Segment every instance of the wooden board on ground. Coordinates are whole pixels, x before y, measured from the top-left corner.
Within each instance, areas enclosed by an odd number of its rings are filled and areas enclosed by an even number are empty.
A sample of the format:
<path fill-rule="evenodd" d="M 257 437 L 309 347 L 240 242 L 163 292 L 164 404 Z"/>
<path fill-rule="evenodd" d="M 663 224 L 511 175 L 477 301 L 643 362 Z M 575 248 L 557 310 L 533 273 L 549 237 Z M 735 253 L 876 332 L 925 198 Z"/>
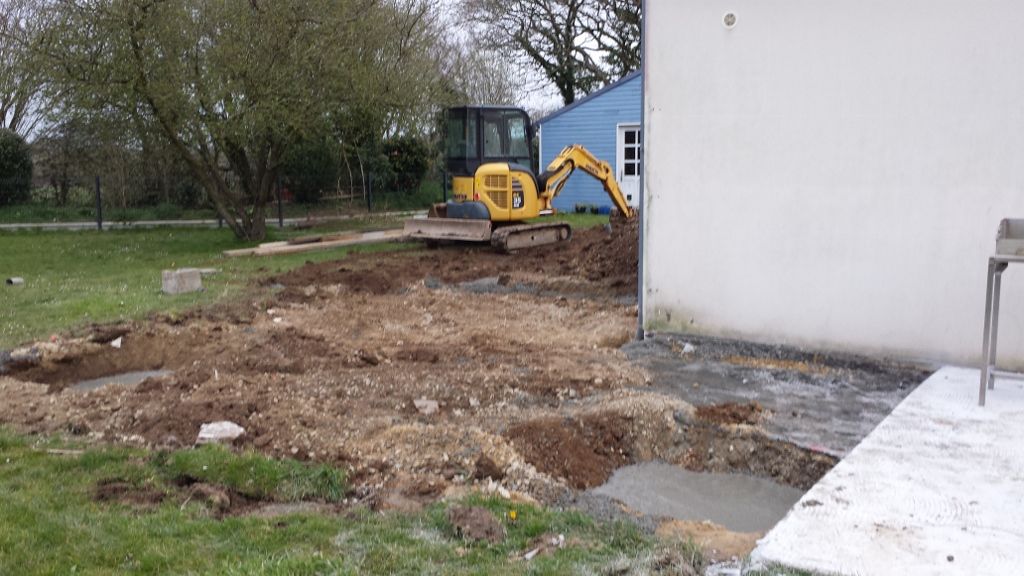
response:
<path fill-rule="evenodd" d="M 298 245 L 322 242 L 329 242 L 341 240 L 345 240 L 358 238 L 367 233 L 373 232 L 378 230 L 365 230 L 362 232 L 345 232 L 329 234 L 323 234 L 304 236 L 299 237 L 288 240 L 287 245 Z"/>
<path fill-rule="evenodd" d="M 404 237 L 404 232 L 400 230 L 388 230 L 359 234 L 354 234 L 350 237 L 337 240 L 295 245 L 290 245 L 271 247 L 259 247 L 251 254 L 257 256 L 270 256 L 317 251 L 356 245 L 383 242 L 397 241 Z"/>
<path fill-rule="evenodd" d="M 263 243 L 255 247 L 243 249 L 239 249 L 224 251 L 222 255 L 229 257 L 249 256 L 255 254 L 257 250 L 262 249 L 289 246 L 288 242 L 284 241 L 275 242 Z"/>

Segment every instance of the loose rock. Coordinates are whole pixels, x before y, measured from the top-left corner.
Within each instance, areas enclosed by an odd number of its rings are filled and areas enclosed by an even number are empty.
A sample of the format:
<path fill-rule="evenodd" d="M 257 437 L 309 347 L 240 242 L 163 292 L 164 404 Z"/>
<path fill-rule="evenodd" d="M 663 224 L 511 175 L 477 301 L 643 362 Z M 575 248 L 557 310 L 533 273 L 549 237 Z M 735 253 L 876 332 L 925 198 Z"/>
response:
<path fill-rule="evenodd" d="M 201 426 L 197 439 L 197 444 L 228 442 L 233 441 L 245 433 L 244 428 L 232 422 L 225 421 L 208 423 Z"/>
<path fill-rule="evenodd" d="M 439 411 L 439 403 L 436 401 L 423 398 L 414 400 L 414 404 L 417 410 L 422 414 L 428 416 L 435 414 Z"/>

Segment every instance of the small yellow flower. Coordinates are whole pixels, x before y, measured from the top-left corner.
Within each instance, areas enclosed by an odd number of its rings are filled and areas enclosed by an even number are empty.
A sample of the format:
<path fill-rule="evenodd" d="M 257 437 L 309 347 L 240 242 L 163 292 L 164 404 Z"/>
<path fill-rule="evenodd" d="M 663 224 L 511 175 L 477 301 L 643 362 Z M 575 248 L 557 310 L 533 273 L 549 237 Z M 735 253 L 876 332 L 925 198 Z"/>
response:
<path fill-rule="evenodd" d="M 515 522 L 517 519 L 518 514 L 516 510 L 513 509 L 508 512 L 508 516 L 510 520 L 510 521 Z"/>

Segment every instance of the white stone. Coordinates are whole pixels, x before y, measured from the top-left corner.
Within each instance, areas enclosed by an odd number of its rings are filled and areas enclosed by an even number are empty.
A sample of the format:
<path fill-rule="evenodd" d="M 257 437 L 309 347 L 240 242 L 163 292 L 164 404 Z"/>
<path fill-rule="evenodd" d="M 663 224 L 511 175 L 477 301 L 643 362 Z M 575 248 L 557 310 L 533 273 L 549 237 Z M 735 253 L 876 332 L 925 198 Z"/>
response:
<path fill-rule="evenodd" d="M 162 273 L 162 291 L 166 294 L 171 295 L 202 291 L 202 283 L 200 270 L 192 268 L 184 268 L 176 270 L 164 270 Z"/>
<path fill-rule="evenodd" d="M 439 411 L 439 402 L 424 398 L 414 400 L 414 405 L 421 414 L 429 416 Z"/>
<path fill-rule="evenodd" d="M 219 421 L 221 422 L 208 423 L 201 425 L 197 440 L 198 444 L 229 442 L 236 439 L 245 433 L 244 428 L 230 421 Z"/>

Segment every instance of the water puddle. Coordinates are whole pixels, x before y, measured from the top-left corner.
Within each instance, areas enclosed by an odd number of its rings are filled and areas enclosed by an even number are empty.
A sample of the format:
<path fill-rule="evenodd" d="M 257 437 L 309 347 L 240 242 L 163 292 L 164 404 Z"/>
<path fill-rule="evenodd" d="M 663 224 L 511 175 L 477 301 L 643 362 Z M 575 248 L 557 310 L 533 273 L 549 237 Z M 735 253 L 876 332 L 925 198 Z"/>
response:
<path fill-rule="evenodd" d="M 98 389 L 102 387 L 110 385 L 135 386 L 149 378 L 160 377 L 168 375 L 173 371 L 165 370 L 155 370 L 151 371 L 138 371 L 119 374 L 80 382 L 70 387 L 71 391 L 84 392 Z"/>
<path fill-rule="evenodd" d="M 595 489 L 595 493 L 618 500 L 635 510 L 651 516 L 659 516 L 691 521 L 710 521 L 736 532 L 762 532 L 771 529 L 803 495 L 803 491 L 767 480 L 740 474 L 695 473 L 666 463 L 649 462 L 618 469 L 606 484 Z"/>

